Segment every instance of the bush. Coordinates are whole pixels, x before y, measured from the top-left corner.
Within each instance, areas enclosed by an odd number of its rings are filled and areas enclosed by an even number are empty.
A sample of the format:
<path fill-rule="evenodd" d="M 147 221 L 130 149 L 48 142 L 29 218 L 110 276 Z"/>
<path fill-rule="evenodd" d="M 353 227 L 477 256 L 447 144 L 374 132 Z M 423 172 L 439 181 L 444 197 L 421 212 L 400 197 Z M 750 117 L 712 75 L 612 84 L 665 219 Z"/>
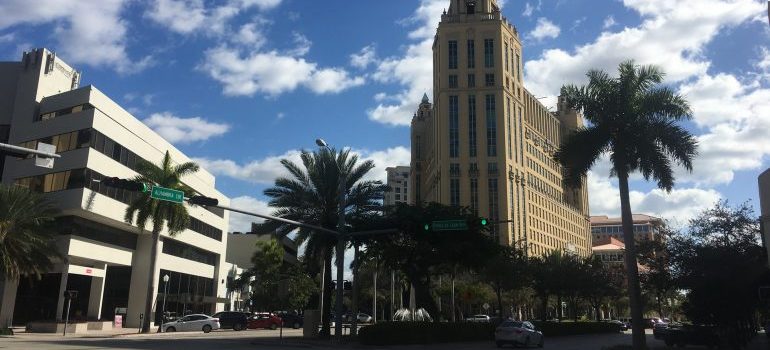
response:
<path fill-rule="evenodd" d="M 495 326 L 491 324 L 477 323 L 442 323 L 420 322 L 382 322 L 362 328 L 359 333 L 359 338 L 362 344 L 369 345 L 386 345 L 419 344 L 476 341 L 490 341 L 494 339 Z"/>
<path fill-rule="evenodd" d="M 607 322 L 554 322 L 532 321 L 536 328 L 540 331 L 547 337 L 602 333 L 616 333 L 621 331 L 620 325 Z"/>
<path fill-rule="evenodd" d="M 360 343 L 367 345 L 392 345 L 482 341 L 493 341 L 496 325 L 491 323 L 456 323 L 406 322 L 382 322 L 362 328 L 359 332 Z M 620 332 L 620 326 L 615 324 L 603 322 L 543 322 L 533 321 L 533 325 L 547 337 L 588 334 Z"/>
<path fill-rule="evenodd" d="M 14 335 L 13 330 L 10 328 L 0 328 L 0 336 L 10 336 Z"/>

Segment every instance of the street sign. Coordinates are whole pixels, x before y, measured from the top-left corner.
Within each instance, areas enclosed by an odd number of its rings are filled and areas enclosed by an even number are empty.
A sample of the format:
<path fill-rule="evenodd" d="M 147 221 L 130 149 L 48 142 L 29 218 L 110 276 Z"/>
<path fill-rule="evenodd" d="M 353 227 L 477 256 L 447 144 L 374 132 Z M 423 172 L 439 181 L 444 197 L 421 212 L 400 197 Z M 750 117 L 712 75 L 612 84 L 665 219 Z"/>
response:
<path fill-rule="evenodd" d="M 40 167 L 48 168 L 49 169 L 53 168 L 54 162 L 54 158 L 43 157 L 39 155 L 35 155 L 35 166 Z M 56 152 L 56 147 L 55 145 L 39 142 L 37 146 L 37 150 L 43 152 L 52 154 Z"/>
<path fill-rule="evenodd" d="M 483 310 L 488 310 L 490 307 L 491 306 L 487 303 L 485 303 L 481 306 L 485 309 Z"/>
<path fill-rule="evenodd" d="M 444 220 L 440 221 L 433 221 L 431 225 L 433 231 L 448 231 L 467 230 L 468 228 L 466 220 Z"/>
<path fill-rule="evenodd" d="M 158 186 L 153 186 L 151 193 L 151 198 L 167 201 L 178 203 L 180 204 L 184 202 L 184 192 L 172 189 L 170 189 Z"/>

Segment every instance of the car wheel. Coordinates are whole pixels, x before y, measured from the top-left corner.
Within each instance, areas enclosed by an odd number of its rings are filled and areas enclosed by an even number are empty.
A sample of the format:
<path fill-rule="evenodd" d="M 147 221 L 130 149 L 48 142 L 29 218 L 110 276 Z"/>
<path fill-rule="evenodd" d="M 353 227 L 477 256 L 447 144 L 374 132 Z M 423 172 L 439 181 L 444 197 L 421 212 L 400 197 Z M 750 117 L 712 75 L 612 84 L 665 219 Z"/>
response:
<path fill-rule="evenodd" d="M 211 332 L 212 328 L 210 325 L 205 325 L 202 327 L 202 331 L 205 333 L 207 333 Z"/>
<path fill-rule="evenodd" d="M 175 327 L 171 326 L 171 327 L 166 328 L 165 332 L 174 332 L 176 331 Z"/>
<path fill-rule="evenodd" d="M 239 323 L 235 323 L 233 326 L 233 330 L 236 331 L 240 331 L 244 329 L 243 325 Z"/>
<path fill-rule="evenodd" d="M 295 329 L 299 329 L 300 327 L 300 323 L 298 322 L 294 322 L 292 328 Z"/>
<path fill-rule="evenodd" d="M 269 328 L 272 330 L 273 330 L 277 329 L 277 325 L 274 323 L 272 324 L 271 324 Z"/>

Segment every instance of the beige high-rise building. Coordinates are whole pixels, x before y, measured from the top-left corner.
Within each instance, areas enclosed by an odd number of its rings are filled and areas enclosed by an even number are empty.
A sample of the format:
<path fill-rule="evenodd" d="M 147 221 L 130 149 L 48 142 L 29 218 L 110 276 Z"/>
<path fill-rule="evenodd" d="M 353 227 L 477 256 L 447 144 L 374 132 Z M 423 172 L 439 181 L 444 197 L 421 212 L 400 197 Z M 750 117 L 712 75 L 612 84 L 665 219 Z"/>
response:
<path fill-rule="evenodd" d="M 424 98 L 412 122 L 412 197 L 421 202 L 437 202 L 449 205 L 469 206 L 498 224 L 492 225 L 492 231 L 501 244 L 526 243 L 530 255 L 541 255 L 557 248 L 585 256 L 592 252 L 586 188 L 570 189 L 563 185 L 561 168 L 551 157 L 568 132 L 582 125 L 582 118 L 577 112 L 566 109 L 566 101 L 560 98 L 557 112 L 551 112 L 524 88 L 521 41 L 517 29 L 502 16 L 495 0 L 451 0 L 447 12 L 442 15 L 433 44 L 434 105 Z"/>
<path fill-rule="evenodd" d="M 406 166 L 398 166 L 394 167 L 390 167 L 386 168 L 387 176 L 387 185 L 389 189 L 384 196 L 384 205 L 388 206 L 392 206 L 398 203 L 411 203 L 409 194 L 410 182 L 410 167 Z"/>

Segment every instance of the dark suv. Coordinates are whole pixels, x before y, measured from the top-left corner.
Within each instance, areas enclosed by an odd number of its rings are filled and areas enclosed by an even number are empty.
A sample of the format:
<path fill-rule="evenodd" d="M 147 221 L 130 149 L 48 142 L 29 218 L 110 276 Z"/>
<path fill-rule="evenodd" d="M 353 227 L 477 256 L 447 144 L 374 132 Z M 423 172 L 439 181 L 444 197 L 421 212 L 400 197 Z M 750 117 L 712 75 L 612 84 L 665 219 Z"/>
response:
<path fill-rule="evenodd" d="M 238 331 L 246 329 L 248 321 L 248 314 L 243 312 L 227 311 L 219 312 L 211 316 L 214 318 L 218 318 L 220 323 L 221 329 L 232 329 Z"/>

